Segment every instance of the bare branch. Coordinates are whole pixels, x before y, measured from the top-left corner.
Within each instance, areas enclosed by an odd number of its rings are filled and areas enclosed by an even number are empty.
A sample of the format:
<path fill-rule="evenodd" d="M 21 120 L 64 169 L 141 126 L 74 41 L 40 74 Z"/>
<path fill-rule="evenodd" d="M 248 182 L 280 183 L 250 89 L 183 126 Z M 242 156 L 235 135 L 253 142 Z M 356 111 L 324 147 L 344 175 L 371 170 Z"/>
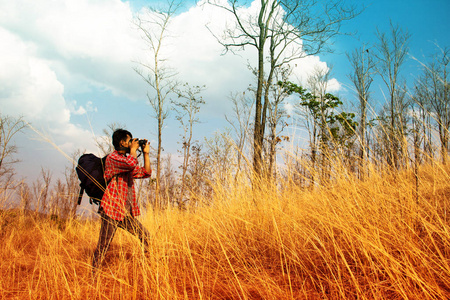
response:
<path fill-rule="evenodd" d="M 2 176 L 8 177 L 7 174 L 13 174 L 13 165 L 20 161 L 13 158 L 14 154 L 17 153 L 17 148 L 12 142 L 13 137 L 18 133 L 22 131 L 26 128 L 26 124 L 22 117 L 16 118 L 9 116 L 4 116 L 0 115 L 0 180 Z"/>

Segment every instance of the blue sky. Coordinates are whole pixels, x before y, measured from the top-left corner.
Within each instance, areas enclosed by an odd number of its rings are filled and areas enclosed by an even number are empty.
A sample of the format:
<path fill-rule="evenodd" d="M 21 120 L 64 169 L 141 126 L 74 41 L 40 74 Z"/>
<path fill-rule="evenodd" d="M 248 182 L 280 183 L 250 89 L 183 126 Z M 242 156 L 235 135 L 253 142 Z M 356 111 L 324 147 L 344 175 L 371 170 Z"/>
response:
<path fill-rule="evenodd" d="M 409 55 L 414 57 L 421 61 L 429 60 L 431 55 L 436 54 L 437 50 L 435 43 L 442 47 L 449 46 L 450 40 L 449 32 L 450 26 L 447 15 L 450 10 L 450 1 L 444 0 L 435 0 L 427 1 L 415 0 L 411 1 L 395 0 L 391 1 L 388 0 L 366 1 L 353 1 L 365 6 L 363 13 L 353 20 L 345 24 L 343 29 L 349 32 L 357 32 L 352 36 L 340 36 L 335 43 L 336 53 L 330 56 L 326 55 L 322 57 L 329 63 L 333 63 L 340 80 L 345 80 L 341 75 L 344 70 L 349 68 L 348 62 L 342 53 L 349 52 L 365 43 L 372 44 L 377 41 L 375 33 L 377 28 L 382 32 L 389 32 L 390 20 L 395 25 L 399 25 L 402 29 L 406 30 L 411 34 Z M 417 62 L 413 60 L 408 60 L 405 64 L 405 78 L 408 73 L 417 74 Z"/>
<path fill-rule="evenodd" d="M 22 116 L 58 145 L 59 151 L 30 131 L 17 136 L 15 142 L 19 149 L 18 157 L 23 161 L 18 165 L 18 177 L 37 178 L 41 167 L 52 169 L 54 177 L 59 177 L 70 163 L 61 151 L 69 154 L 78 149 L 96 152 L 92 137 L 102 135 L 102 130 L 113 122 L 124 124 L 135 136 L 150 139 L 156 147 L 156 124 L 146 97 L 148 88 L 133 70 L 136 65 L 133 61 L 142 61 L 146 59 L 144 47 L 138 33 L 132 25 L 133 16 L 146 5 L 153 5 L 156 1 L 84 0 L 37 0 L 32 2 L 25 0 L 0 0 L 0 102 L 2 115 Z M 172 30 L 173 34 L 166 52 L 171 65 L 178 70 L 179 81 L 207 85 L 203 97 L 206 102 L 200 117 L 203 122 L 196 127 L 196 139 L 201 141 L 227 125 L 223 114 L 232 112 L 228 98 L 232 92 L 243 92 L 253 79 L 246 66 L 247 61 L 253 62 L 256 54 L 251 50 L 243 52 L 238 56 L 230 54 L 221 57 L 222 49 L 205 28 L 204 22 L 214 22 L 218 29 L 226 20 L 226 16 L 213 10 L 196 7 L 194 1 L 187 1 L 183 12 L 175 18 Z M 387 0 L 367 1 L 351 0 L 358 5 L 367 7 L 363 13 L 343 26 L 343 31 L 356 32 L 351 36 L 341 36 L 334 39 L 335 53 L 323 54 L 303 60 L 299 66 L 298 75 L 303 76 L 317 64 L 323 67 L 333 65 L 333 91 L 350 104 L 354 99 L 347 76 L 351 69 L 344 53 L 362 45 L 375 43 L 376 27 L 381 31 L 388 31 L 390 21 L 411 32 L 410 55 L 424 62 L 436 51 L 435 41 L 442 47 L 450 46 L 448 13 L 450 9 L 450 0 L 412 1 Z M 171 154 L 176 157 L 181 132 L 173 113 L 166 123 L 163 139 L 164 155 Z M 403 75 L 411 82 L 418 73 L 419 64 L 410 58 L 406 63 Z M 374 97 L 381 103 L 383 86 L 378 79 L 373 86 Z"/>

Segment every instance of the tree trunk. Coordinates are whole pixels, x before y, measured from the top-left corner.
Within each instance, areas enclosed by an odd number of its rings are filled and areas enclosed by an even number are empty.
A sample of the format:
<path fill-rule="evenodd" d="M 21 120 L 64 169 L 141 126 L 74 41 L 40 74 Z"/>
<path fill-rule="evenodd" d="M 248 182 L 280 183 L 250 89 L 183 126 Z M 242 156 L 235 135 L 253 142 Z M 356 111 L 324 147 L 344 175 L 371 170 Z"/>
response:
<path fill-rule="evenodd" d="M 254 163 L 253 167 L 254 171 L 254 176 L 259 177 L 261 176 L 262 168 L 262 157 L 263 135 L 264 131 L 262 121 L 262 96 L 264 81 L 264 47 L 266 39 L 266 31 L 265 26 L 263 22 L 264 13 L 265 9 L 261 9 L 258 22 L 260 34 L 259 33 L 258 61 L 258 73 L 256 98 L 255 105 L 254 140 Z"/>

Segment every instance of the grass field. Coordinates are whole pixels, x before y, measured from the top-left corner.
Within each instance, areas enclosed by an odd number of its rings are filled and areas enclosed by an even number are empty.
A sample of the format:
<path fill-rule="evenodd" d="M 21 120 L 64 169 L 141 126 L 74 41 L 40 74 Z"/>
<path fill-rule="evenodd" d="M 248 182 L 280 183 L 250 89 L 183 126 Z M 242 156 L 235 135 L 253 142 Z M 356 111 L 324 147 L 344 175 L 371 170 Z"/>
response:
<path fill-rule="evenodd" d="M 363 183 L 344 171 L 329 186 L 307 190 L 299 188 L 294 182 L 287 180 L 277 188 L 263 182 L 257 190 L 245 184 L 216 187 L 213 205 L 198 208 L 194 211 L 181 211 L 174 208 L 155 213 L 151 212 L 139 218 L 153 235 L 150 253 L 144 255 L 138 240 L 119 229 L 96 280 L 91 278 L 91 259 L 98 237 L 99 221 L 70 220 L 66 222 L 21 213 L 17 210 L 2 210 L 0 217 L 0 298 L 7 299 L 291 299 L 450 299 L 450 167 L 435 163 L 420 168 L 417 187 L 413 172 L 388 173 L 373 172 Z"/>

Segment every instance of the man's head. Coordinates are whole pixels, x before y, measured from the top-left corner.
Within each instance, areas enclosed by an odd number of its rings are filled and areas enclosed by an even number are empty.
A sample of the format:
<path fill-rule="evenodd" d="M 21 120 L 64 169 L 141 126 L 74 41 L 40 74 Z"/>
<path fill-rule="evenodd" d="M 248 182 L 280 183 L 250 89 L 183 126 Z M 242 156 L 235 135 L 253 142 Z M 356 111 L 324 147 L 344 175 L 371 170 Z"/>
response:
<path fill-rule="evenodd" d="M 115 149 L 118 150 L 123 147 L 128 147 L 128 143 L 126 143 L 128 140 L 132 138 L 132 134 L 128 131 L 123 129 L 118 129 L 116 130 L 115 130 L 112 136 L 112 143 Z"/>

